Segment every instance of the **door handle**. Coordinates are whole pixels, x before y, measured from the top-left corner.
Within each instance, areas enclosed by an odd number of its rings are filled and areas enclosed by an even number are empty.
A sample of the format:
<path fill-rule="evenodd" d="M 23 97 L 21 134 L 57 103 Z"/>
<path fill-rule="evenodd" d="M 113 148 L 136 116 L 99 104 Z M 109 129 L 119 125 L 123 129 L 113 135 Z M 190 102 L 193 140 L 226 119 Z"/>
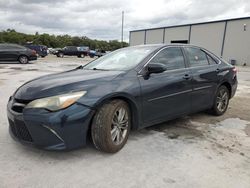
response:
<path fill-rule="evenodd" d="M 191 78 L 192 77 L 188 74 L 185 74 L 183 77 L 183 79 L 187 80 Z"/>

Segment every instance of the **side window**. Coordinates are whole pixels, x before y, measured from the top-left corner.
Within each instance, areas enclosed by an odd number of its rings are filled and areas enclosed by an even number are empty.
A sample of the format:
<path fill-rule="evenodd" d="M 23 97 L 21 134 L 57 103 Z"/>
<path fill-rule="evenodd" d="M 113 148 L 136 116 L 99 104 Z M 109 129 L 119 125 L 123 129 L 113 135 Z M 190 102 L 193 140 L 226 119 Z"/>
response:
<path fill-rule="evenodd" d="M 184 58 L 181 49 L 178 47 L 172 47 L 164 49 L 157 54 L 151 61 L 150 63 L 160 63 L 165 65 L 167 69 L 168 70 L 172 70 L 176 69 L 185 68 Z"/>
<path fill-rule="evenodd" d="M 187 54 L 187 58 L 188 56 L 189 62 L 191 67 L 202 66 L 210 64 L 208 62 L 208 61 L 206 53 L 202 51 L 198 48 L 192 48 L 188 47 L 186 48 Z"/>
<path fill-rule="evenodd" d="M 218 63 L 211 57 L 211 56 L 207 55 L 207 58 L 210 65 L 213 65 Z"/>
<path fill-rule="evenodd" d="M 7 45 L 6 44 L 5 49 L 10 49 L 11 50 L 15 49 L 14 46 L 11 45 Z"/>

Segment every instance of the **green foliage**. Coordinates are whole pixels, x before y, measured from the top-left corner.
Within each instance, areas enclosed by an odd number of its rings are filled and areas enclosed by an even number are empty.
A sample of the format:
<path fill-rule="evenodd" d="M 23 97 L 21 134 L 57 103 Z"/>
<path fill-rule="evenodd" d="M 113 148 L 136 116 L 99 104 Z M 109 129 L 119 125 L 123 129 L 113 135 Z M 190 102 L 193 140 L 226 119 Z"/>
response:
<path fill-rule="evenodd" d="M 94 40 L 89 38 L 85 36 L 82 37 L 66 35 L 57 35 L 59 36 L 53 35 L 45 34 L 39 34 L 37 31 L 34 35 L 30 34 L 26 34 L 18 32 L 12 29 L 8 29 L 5 31 L 0 31 L 0 42 L 3 43 L 3 42 L 10 43 L 14 43 L 22 45 L 32 42 L 34 44 L 45 45 L 48 47 L 57 48 L 61 48 L 63 47 L 72 45 L 73 46 L 89 46 L 91 50 L 92 49 L 98 49 L 102 50 L 111 51 L 118 49 L 122 47 L 127 47 L 128 43 L 124 42 L 122 43 L 116 40 L 105 41 L 103 40 Z"/>

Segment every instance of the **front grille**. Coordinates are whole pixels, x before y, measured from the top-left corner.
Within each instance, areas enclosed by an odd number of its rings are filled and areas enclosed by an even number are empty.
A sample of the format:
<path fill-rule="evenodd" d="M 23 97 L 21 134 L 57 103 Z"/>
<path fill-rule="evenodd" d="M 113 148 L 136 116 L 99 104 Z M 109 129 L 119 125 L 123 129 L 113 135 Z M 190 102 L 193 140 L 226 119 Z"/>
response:
<path fill-rule="evenodd" d="M 25 141 L 29 142 L 33 142 L 33 140 L 24 122 L 19 120 L 17 120 L 14 122 L 10 120 L 9 119 L 9 124 L 12 132 L 14 136 Z"/>

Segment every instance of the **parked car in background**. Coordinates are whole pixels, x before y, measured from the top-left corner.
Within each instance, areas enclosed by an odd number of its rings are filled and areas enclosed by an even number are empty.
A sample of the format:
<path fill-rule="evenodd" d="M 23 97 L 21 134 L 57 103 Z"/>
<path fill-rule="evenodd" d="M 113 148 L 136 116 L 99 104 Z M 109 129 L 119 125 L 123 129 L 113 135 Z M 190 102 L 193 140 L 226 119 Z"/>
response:
<path fill-rule="evenodd" d="M 105 55 L 106 53 L 106 51 L 104 50 L 98 50 L 97 48 L 95 56 L 100 57 Z"/>
<path fill-rule="evenodd" d="M 63 49 L 61 48 L 54 48 L 50 49 L 50 54 L 56 55 L 60 49 L 61 50 Z"/>
<path fill-rule="evenodd" d="M 89 52 L 89 56 L 92 58 L 94 58 L 96 55 L 96 51 L 94 50 L 90 50 Z"/>
<path fill-rule="evenodd" d="M 83 58 L 88 55 L 88 52 L 86 51 L 82 51 L 77 48 L 79 47 L 73 46 L 67 46 L 62 49 L 60 49 L 54 54 L 58 56 L 56 57 L 61 57 L 61 58 L 65 56 L 75 56 Z"/>
<path fill-rule="evenodd" d="M 47 46 L 41 45 L 37 45 L 29 44 L 31 45 L 26 45 L 24 46 L 30 49 L 35 50 L 38 55 L 39 56 L 43 58 L 47 56 L 48 54 L 48 50 Z"/>
<path fill-rule="evenodd" d="M 234 67 L 205 49 L 190 45 L 168 45 L 160 44 L 154 45 L 137 46 L 119 49 L 78 68 L 68 71 L 45 76 L 32 80 L 23 85 L 10 97 L 7 108 L 10 130 L 10 134 L 16 139 L 23 143 L 28 143 L 49 150 L 61 150 L 77 148 L 86 145 L 87 137 L 91 136 L 95 147 L 101 151 L 110 152 L 117 152 L 125 145 L 131 129 L 140 129 L 185 115 L 209 109 L 215 115 L 223 115 L 226 111 L 230 100 L 234 95 L 237 88 L 237 73 Z"/>
<path fill-rule="evenodd" d="M 76 48 L 80 51 L 82 51 L 88 53 L 89 53 L 90 49 L 88 46 L 80 46 Z"/>
<path fill-rule="evenodd" d="M 35 60 L 37 60 L 37 55 L 35 50 L 32 50 L 23 46 L 15 44 L 4 43 L 0 43 L 0 60 L 3 61 L 18 61 L 22 64 L 26 64 L 30 61 Z"/>
<path fill-rule="evenodd" d="M 92 58 L 96 57 L 94 56 L 100 57 L 106 54 L 107 52 L 104 50 L 100 50 L 96 49 L 98 50 L 90 50 L 89 52 L 89 56 Z"/>

